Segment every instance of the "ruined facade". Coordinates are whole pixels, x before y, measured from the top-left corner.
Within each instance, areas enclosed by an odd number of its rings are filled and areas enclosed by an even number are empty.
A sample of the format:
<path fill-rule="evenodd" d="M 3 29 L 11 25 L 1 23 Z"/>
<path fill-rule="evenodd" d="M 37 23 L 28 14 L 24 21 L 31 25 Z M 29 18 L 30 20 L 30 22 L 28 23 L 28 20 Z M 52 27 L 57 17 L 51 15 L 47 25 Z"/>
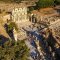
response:
<path fill-rule="evenodd" d="M 12 14 L 12 20 L 18 24 L 19 26 L 21 22 L 23 22 L 28 21 L 27 12 L 27 7 L 23 7 L 21 8 L 17 8 L 13 9 Z"/>

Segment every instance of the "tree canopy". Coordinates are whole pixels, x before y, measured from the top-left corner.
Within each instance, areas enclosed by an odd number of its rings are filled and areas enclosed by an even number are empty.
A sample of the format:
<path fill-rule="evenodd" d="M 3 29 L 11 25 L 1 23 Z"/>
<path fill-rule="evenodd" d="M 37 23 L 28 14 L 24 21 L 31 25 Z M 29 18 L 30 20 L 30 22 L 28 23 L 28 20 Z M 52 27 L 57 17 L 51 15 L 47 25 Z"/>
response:
<path fill-rule="evenodd" d="M 60 0 L 40 0 L 36 3 L 36 7 L 39 8 L 51 7 L 55 5 L 60 5 Z"/>
<path fill-rule="evenodd" d="M 19 39 L 16 43 L 15 41 L 10 41 L 10 40 L 6 42 L 2 45 L 4 46 L 0 46 L 0 60 L 27 60 L 29 54 L 29 50 L 25 44 L 25 42 L 23 41 L 19 41 Z"/>
<path fill-rule="evenodd" d="M 54 0 L 39 0 L 37 3 L 37 7 L 40 8 L 38 7 L 42 8 L 49 7 L 54 5 Z"/>
<path fill-rule="evenodd" d="M 60 5 L 60 0 L 56 0 L 54 1 L 56 5 Z"/>
<path fill-rule="evenodd" d="M 13 28 L 15 28 L 17 32 L 18 30 L 18 28 L 15 22 L 10 22 L 10 24 L 8 26 L 8 31 L 13 30 Z"/>

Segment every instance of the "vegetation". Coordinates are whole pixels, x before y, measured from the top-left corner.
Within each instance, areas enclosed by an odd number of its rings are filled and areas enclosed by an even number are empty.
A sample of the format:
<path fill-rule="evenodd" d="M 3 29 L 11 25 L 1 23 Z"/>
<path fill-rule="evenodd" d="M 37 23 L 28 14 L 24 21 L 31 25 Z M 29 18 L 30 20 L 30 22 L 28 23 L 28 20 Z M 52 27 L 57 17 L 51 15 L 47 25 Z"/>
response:
<path fill-rule="evenodd" d="M 46 7 L 54 6 L 54 5 L 60 5 L 60 0 L 40 0 L 36 3 L 36 6 L 37 8 L 45 8 Z M 0 1 L 3 1 L 3 2 L 14 2 L 14 3 L 20 3 L 21 1 L 27 1 L 27 0 L 0 0 Z M 35 9 L 33 7 L 29 9 L 32 10 Z M 28 0 L 29 2 L 30 0 Z M 32 0 L 31 0 L 32 1 Z"/>
<path fill-rule="evenodd" d="M 39 7 L 47 7 L 47 6 L 51 6 L 55 4 L 60 4 L 60 0 L 40 0 L 38 1 L 37 6 L 39 6 Z M 0 1 L 3 1 L 3 2 L 15 2 L 15 3 L 20 3 L 21 1 L 27 1 L 27 0 L 0 0 Z M 29 2 L 30 0 L 28 0 Z M 32 0 L 31 0 L 32 1 Z"/>
<path fill-rule="evenodd" d="M 33 5 L 32 7 L 28 7 L 29 11 L 28 9 L 28 13 L 32 13 L 30 12 L 34 10 L 34 9 Z"/>
<path fill-rule="evenodd" d="M 60 0 L 56 0 L 54 1 L 56 5 L 60 5 Z"/>
<path fill-rule="evenodd" d="M 8 31 L 14 30 L 13 29 L 14 27 L 17 32 L 18 30 L 17 25 L 13 22 L 9 22 L 11 23 L 8 25 Z"/>
<path fill-rule="evenodd" d="M 0 60 L 27 60 L 29 54 L 29 50 L 25 44 L 25 42 L 24 41 L 20 41 L 18 40 L 17 42 L 13 41 L 9 41 L 11 40 L 7 41 L 2 45 L 4 46 L 0 46 Z"/>
<path fill-rule="evenodd" d="M 40 8 L 49 7 L 54 5 L 54 0 L 39 0 L 37 3 L 37 7 Z"/>
<path fill-rule="evenodd" d="M 40 1 L 36 2 L 36 6 L 35 7 L 33 6 L 29 7 L 29 11 L 35 10 L 36 9 L 49 7 L 53 7 L 57 5 L 60 5 L 60 0 L 38 0 Z"/>
<path fill-rule="evenodd" d="M 39 8 L 51 7 L 55 5 L 59 5 L 58 4 L 60 5 L 60 0 L 40 0 L 36 3 L 36 7 Z"/>

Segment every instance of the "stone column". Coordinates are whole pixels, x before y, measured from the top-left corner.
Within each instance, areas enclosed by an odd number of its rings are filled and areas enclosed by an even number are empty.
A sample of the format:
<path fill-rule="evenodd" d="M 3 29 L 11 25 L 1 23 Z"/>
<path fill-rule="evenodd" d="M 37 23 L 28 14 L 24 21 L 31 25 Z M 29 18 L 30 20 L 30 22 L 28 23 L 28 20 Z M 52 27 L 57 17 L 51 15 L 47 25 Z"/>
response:
<path fill-rule="evenodd" d="M 17 32 L 14 27 L 13 33 L 15 41 L 17 41 Z"/>
<path fill-rule="evenodd" d="M 43 21 L 43 17 L 41 15 L 41 21 Z"/>

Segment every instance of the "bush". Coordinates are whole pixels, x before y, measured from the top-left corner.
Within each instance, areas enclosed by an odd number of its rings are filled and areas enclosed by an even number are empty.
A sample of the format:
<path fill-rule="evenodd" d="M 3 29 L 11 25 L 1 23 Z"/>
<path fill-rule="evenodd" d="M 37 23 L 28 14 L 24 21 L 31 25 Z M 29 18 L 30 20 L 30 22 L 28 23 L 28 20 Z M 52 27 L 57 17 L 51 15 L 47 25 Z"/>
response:
<path fill-rule="evenodd" d="M 60 0 L 56 0 L 54 1 L 56 5 L 60 5 Z"/>
<path fill-rule="evenodd" d="M 0 60 L 27 60 L 29 54 L 29 50 L 26 45 L 24 41 L 20 41 L 14 42 L 16 41 L 12 41 L 8 40 L 10 41 L 6 41 L 3 46 L 4 47 L 0 46 Z M 15 45 L 15 43 L 16 43 L 16 44 Z"/>
<path fill-rule="evenodd" d="M 8 31 L 14 30 L 12 29 L 15 28 L 17 32 L 18 30 L 18 29 L 17 25 L 13 22 L 11 22 L 8 26 Z"/>
<path fill-rule="evenodd" d="M 54 0 L 40 0 L 36 3 L 38 9 L 39 8 L 43 8 L 47 7 L 54 6 Z"/>

